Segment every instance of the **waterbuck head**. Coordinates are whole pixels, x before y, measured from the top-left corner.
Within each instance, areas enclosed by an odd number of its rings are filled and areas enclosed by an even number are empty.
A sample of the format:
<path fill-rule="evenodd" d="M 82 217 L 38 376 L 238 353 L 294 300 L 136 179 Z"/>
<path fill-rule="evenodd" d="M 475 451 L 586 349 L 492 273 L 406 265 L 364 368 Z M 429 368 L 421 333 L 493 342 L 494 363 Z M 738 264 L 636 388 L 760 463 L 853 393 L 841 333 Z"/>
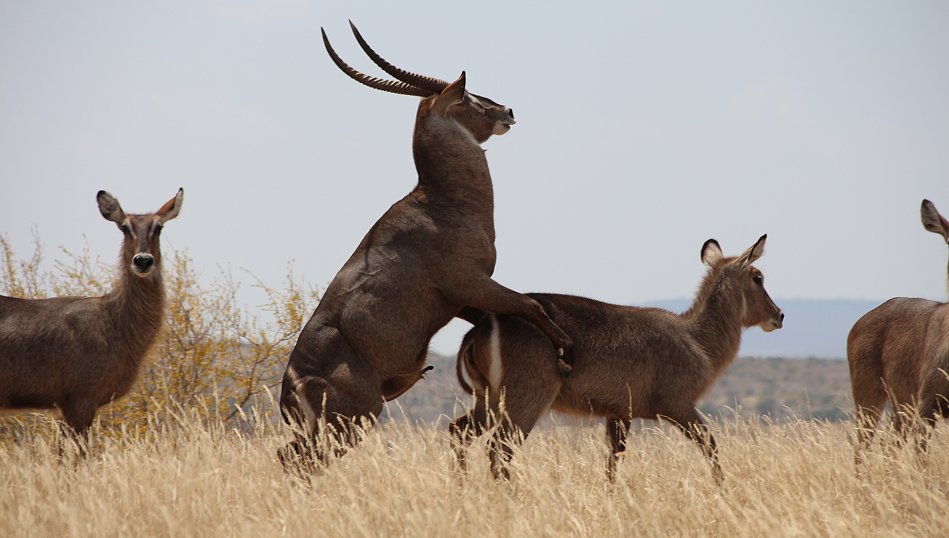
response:
<path fill-rule="evenodd" d="M 122 251 L 122 260 L 132 274 L 144 278 L 149 276 L 160 263 L 161 259 L 159 236 L 164 225 L 179 214 L 183 200 L 183 189 L 179 189 L 176 195 L 154 213 L 140 214 L 126 214 L 115 197 L 103 190 L 98 192 L 97 199 L 100 212 L 105 219 L 116 223 L 124 235 Z"/>
<path fill-rule="evenodd" d="M 749 327 L 757 325 L 767 332 L 783 327 L 784 314 L 774 303 L 765 289 L 763 273 L 752 264 L 764 254 L 764 248 L 767 235 L 763 235 L 749 248 L 738 257 L 725 257 L 717 241 L 713 239 L 706 241 L 701 250 L 701 260 L 710 267 L 712 275 L 719 274 L 729 283 L 728 292 L 740 294 L 743 306 L 742 326 Z"/>
<path fill-rule="evenodd" d="M 374 89 L 400 94 L 423 97 L 419 107 L 418 121 L 430 115 L 453 119 L 468 130 L 479 144 L 485 142 L 491 135 L 501 135 L 507 132 L 515 122 L 513 110 L 490 99 L 470 93 L 466 89 L 466 77 L 463 71 L 456 81 L 450 83 L 443 80 L 406 71 L 391 64 L 376 53 L 363 38 L 350 20 L 351 28 L 360 46 L 373 62 L 398 81 L 386 80 L 366 75 L 352 68 L 341 59 L 330 44 L 325 31 L 321 29 L 323 39 L 326 50 L 334 62 L 342 71 L 355 80 Z"/>

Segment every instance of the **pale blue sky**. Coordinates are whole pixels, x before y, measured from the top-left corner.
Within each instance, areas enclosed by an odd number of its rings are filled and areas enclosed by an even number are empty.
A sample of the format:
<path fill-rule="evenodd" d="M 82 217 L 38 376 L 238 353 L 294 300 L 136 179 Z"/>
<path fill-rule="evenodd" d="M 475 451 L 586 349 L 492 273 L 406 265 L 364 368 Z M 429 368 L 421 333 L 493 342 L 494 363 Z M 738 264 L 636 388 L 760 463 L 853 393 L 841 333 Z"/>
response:
<path fill-rule="evenodd" d="M 298 274 L 321 287 L 330 281 L 371 224 L 416 182 L 409 144 L 417 99 L 371 91 L 348 79 L 328 60 L 319 38 L 321 24 L 347 62 L 376 75 L 349 33 L 347 18 L 352 18 L 375 49 L 398 66 L 448 79 L 467 69 L 469 89 L 512 107 L 519 121 L 509 134 L 486 143 L 496 189 L 497 280 L 518 290 L 575 293 L 624 304 L 691 295 L 703 271 L 697 252 L 709 236 L 735 254 L 768 232 L 768 254 L 759 262 L 774 298 L 884 298 L 901 295 L 946 299 L 947 248 L 919 223 L 919 201 L 926 196 L 949 215 L 949 4 L 942 2 L 582 2 L 558 8 L 555 4 L 388 2 L 376 7 L 288 1 L 56 2 L 0 0 L 0 230 L 25 254 L 35 226 L 52 256 L 57 245 L 79 248 L 85 233 L 93 252 L 111 260 L 120 235 L 97 214 L 94 194 L 103 187 L 117 196 L 128 211 L 154 210 L 182 185 L 187 193 L 182 215 L 166 230 L 166 245 L 188 250 L 202 272 L 212 277 L 220 267 L 243 268 L 278 286 L 291 258 Z M 464 325 L 456 325 L 435 343 L 438 351 L 451 352 Z"/>

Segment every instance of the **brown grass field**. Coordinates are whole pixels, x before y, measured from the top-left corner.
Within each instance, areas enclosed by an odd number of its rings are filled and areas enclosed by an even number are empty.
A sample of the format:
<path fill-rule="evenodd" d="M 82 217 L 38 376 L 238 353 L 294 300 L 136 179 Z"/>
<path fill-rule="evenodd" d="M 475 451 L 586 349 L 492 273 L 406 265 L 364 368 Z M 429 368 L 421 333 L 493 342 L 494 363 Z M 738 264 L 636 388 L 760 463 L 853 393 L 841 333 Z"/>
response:
<path fill-rule="evenodd" d="M 77 461 L 69 447 L 63 462 L 48 434 L 56 429 L 50 420 L 38 425 L 35 437 L 0 443 L 0 536 L 654 536 L 949 536 L 949 439 L 944 426 L 936 430 L 929 453 L 919 458 L 911 448 L 887 451 L 877 447 L 860 477 L 854 472 L 851 425 L 799 420 L 777 425 L 751 418 L 714 425 L 727 482 L 721 489 L 713 485 L 706 460 L 676 431 L 647 422 L 633 435 L 615 486 L 607 484 L 604 469 L 607 450 L 601 425 L 583 427 L 556 425 L 535 432 L 515 454 L 514 478 L 507 483 L 491 480 L 483 440 L 472 446 L 469 476 L 463 480 L 455 470 L 443 421 L 435 427 L 390 423 L 377 427 L 360 446 L 307 483 L 284 473 L 273 453 L 289 437 L 285 429 L 263 420 L 256 431 L 242 433 L 180 417 L 174 424 L 155 424 L 144 434 L 115 439 L 104 435 L 95 436 L 89 457 Z"/>

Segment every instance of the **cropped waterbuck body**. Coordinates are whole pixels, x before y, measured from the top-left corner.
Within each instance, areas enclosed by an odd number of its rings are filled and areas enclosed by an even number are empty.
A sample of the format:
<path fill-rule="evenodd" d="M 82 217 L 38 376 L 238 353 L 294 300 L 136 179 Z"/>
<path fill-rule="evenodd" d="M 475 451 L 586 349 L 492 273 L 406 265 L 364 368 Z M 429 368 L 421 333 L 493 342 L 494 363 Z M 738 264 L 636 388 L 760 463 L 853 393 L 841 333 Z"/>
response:
<path fill-rule="evenodd" d="M 63 297 L 33 300 L 0 296 L 0 409 L 36 409 L 59 408 L 66 424 L 77 434 L 85 436 L 98 407 L 126 394 L 134 382 L 145 355 L 156 339 L 163 321 L 164 298 L 159 237 L 164 225 L 179 214 L 183 200 L 183 190 L 179 189 L 178 194 L 154 213 L 128 216 L 111 194 L 101 190 L 96 197 L 102 217 L 115 223 L 123 234 L 118 278 L 111 292 L 101 297 Z"/>
<path fill-rule="evenodd" d="M 870 311 L 856 322 L 849 334 L 847 350 L 858 429 L 857 453 L 871 441 L 885 404 L 888 398 L 892 407 L 894 424 L 898 432 L 906 436 L 908 425 L 918 417 L 931 426 L 935 425 L 937 416 L 949 416 L 949 381 L 946 376 L 949 371 L 949 304 L 918 298 L 900 298 L 891 299 Z M 938 234 L 949 244 L 949 221 L 941 215 L 930 200 L 922 200 L 921 219 L 926 230 Z M 922 449 L 925 445 L 925 437 L 917 438 Z"/>
<path fill-rule="evenodd" d="M 495 477 L 507 477 L 512 443 L 519 441 L 550 408 L 564 412 L 605 417 L 611 452 L 608 462 L 608 476 L 613 481 L 617 457 L 625 450 L 628 429 L 633 418 L 664 419 L 672 422 L 690 439 L 698 443 L 711 463 L 715 480 L 722 481 L 715 442 L 695 404 L 737 354 L 743 328 L 758 325 L 767 332 L 782 327 L 784 315 L 765 291 L 762 273 L 751 264 L 763 254 L 766 236 L 738 257 L 724 257 L 717 241 L 707 240 L 701 251 L 701 260 L 709 267 L 692 306 L 682 315 L 660 309 L 619 306 L 576 296 L 541 294 L 529 294 L 544 305 L 553 320 L 574 339 L 574 371 L 568 378 L 558 374 L 544 336 L 522 320 L 508 316 L 489 315 L 465 335 L 458 356 L 458 379 L 465 391 L 476 395 L 476 407 L 449 425 L 459 463 L 465 470 L 465 452 L 474 437 L 482 434 L 496 421 L 498 425 L 488 446 Z"/>
<path fill-rule="evenodd" d="M 421 97 L 413 137 L 413 151 L 419 182 L 409 194 L 393 205 L 372 227 L 328 287 L 314 313 L 302 331 L 290 358 L 283 379 L 280 402 L 284 419 L 299 427 L 296 439 L 277 453 L 284 464 L 312 465 L 312 453 L 323 463 L 358 441 L 353 428 L 356 423 L 370 424 L 382 410 L 384 401 L 394 399 L 412 387 L 423 376 L 430 338 L 456 315 L 474 321 L 484 310 L 521 316 L 540 328 L 554 357 L 556 349 L 569 351 L 572 341 L 548 317 L 540 304 L 491 280 L 496 261 L 492 180 L 481 144 L 494 134 L 505 134 L 514 123 L 512 109 L 466 91 L 464 73 L 452 83 L 403 71 L 377 56 L 353 27 L 358 42 L 374 62 L 400 82 L 371 78 L 344 64 L 322 34 L 327 51 L 339 68 L 359 82 L 376 89 Z M 310 443 L 331 432 L 337 448 L 327 453 L 325 442 Z"/>

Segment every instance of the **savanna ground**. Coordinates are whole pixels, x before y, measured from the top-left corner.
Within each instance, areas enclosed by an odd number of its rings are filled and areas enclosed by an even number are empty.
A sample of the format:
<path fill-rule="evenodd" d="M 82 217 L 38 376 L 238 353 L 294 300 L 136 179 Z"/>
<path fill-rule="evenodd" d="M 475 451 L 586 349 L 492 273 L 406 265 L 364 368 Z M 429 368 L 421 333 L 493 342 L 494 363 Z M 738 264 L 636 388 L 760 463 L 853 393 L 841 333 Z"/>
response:
<path fill-rule="evenodd" d="M 199 278 L 187 253 L 166 254 L 167 324 L 131 394 L 100 410 L 88 456 L 80 459 L 68 443 L 61 459 L 56 414 L 22 413 L 0 419 L 0 536 L 667 536 L 949 536 L 949 434 L 938 428 L 928 454 L 919 459 L 911 448 L 874 452 L 861 476 L 854 471 L 851 424 L 794 418 L 832 417 L 850 407 L 845 390 L 831 389 L 815 400 L 816 383 L 807 379 L 792 387 L 771 361 L 738 361 L 732 382 L 724 378 L 702 406 L 706 414 L 725 418 L 713 424 L 727 483 L 718 488 L 700 451 L 675 430 L 647 423 L 634 429 L 614 487 L 605 480 L 606 442 L 602 426 L 567 420 L 546 422 L 515 453 L 512 482 L 496 482 L 490 477 L 483 439 L 472 448 L 468 478 L 457 473 L 446 430 L 447 413 L 458 408 L 452 361 L 443 359 L 431 376 L 389 408 L 388 420 L 371 432 L 359 447 L 308 481 L 284 474 L 274 454 L 290 435 L 274 416 L 271 396 L 297 334 L 318 300 L 318 291 L 289 275 L 282 289 L 255 282 L 267 302 L 258 309 L 271 315 L 263 321 L 236 299 L 239 286 L 227 271 L 214 278 Z M 109 290 L 113 268 L 85 252 L 64 251 L 65 259 L 46 272 L 39 243 L 29 259 L 19 259 L 0 235 L 0 293 L 13 296 L 100 295 Z M 814 362 L 821 380 L 841 378 L 842 361 Z M 421 425 L 402 417 L 418 418 L 427 407 L 440 419 Z M 777 409 L 780 425 L 757 418 L 759 412 Z M 729 413 L 725 406 L 748 408 L 749 412 Z M 804 372 L 805 361 L 785 365 Z M 428 407 L 416 400 L 429 390 Z M 764 381 L 767 390 L 748 389 Z"/>
<path fill-rule="evenodd" d="M 289 438 L 283 428 L 261 420 L 255 429 L 241 433 L 221 423 L 211 425 L 185 412 L 142 433 L 118 438 L 96 436 L 89 457 L 77 461 L 70 447 L 59 462 L 56 441 L 43 434 L 56 428 L 39 422 L 33 439 L 0 447 L 0 536 L 780 536 L 949 536 L 949 435 L 937 430 L 928 454 L 918 459 L 912 449 L 874 451 L 860 477 L 854 471 L 850 425 L 800 420 L 780 425 L 741 419 L 713 426 L 727 479 L 723 488 L 713 484 L 706 460 L 679 432 L 647 424 L 632 435 L 614 487 L 605 480 L 606 444 L 601 427 L 554 426 L 534 433 L 516 453 L 511 482 L 496 482 L 490 476 L 483 441 L 472 446 L 468 478 L 463 479 L 456 470 L 444 424 L 428 427 L 392 422 L 376 428 L 359 447 L 307 482 L 284 473 L 273 454 Z"/>

